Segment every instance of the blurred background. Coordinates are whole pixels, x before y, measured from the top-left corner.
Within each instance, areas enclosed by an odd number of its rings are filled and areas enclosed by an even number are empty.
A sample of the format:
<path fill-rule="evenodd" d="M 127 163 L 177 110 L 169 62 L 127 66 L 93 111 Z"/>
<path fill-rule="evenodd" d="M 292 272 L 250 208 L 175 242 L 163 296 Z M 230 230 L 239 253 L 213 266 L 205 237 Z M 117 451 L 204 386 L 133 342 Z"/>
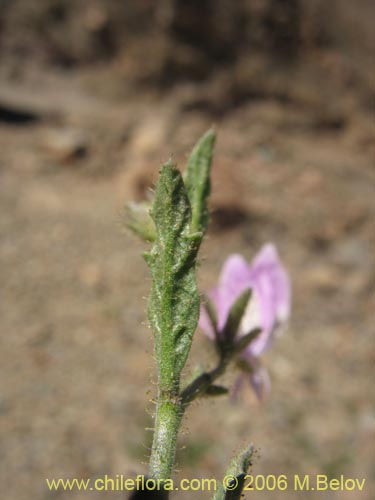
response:
<path fill-rule="evenodd" d="M 151 279 L 140 254 L 146 247 L 124 232 L 120 214 L 125 201 L 144 199 L 156 179 L 160 164 L 171 156 L 182 166 L 193 143 L 212 124 L 219 130 L 213 172 L 212 222 L 202 251 L 198 282 L 202 290 L 214 285 L 226 255 L 237 251 L 250 260 L 264 242 L 274 241 L 293 280 L 293 313 L 290 327 L 264 358 L 272 379 L 273 390 L 267 401 L 260 405 L 248 388 L 236 404 L 225 399 L 196 403 L 185 420 L 178 453 L 177 478 L 221 477 L 232 454 L 252 440 L 257 450 L 253 466 L 254 474 L 324 474 L 367 479 L 364 492 L 323 492 L 324 499 L 371 499 L 374 492 L 374 340 L 373 336 L 374 220 L 374 3 L 370 0 L 191 0 L 105 0 L 0 0 L 0 312 L 1 316 L 0 383 L 0 482 L 8 500 L 61 498 L 65 494 L 47 492 L 45 478 L 71 477 L 132 476 L 145 472 L 151 436 L 144 429 L 151 426 L 155 380 L 151 335 L 146 323 L 146 301 Z M 197 333 L 186 377 L 197 362 L 211 366 L 215 357 L 207 340 Z M 315 498 L 314 492 L 255 492 L 250 498 L 278 499 Z M 125 498 L 121 493 L 70 492 L 66 499 Z M 208 493 L 175 494 L 176 499 L 210 498 Z"/>

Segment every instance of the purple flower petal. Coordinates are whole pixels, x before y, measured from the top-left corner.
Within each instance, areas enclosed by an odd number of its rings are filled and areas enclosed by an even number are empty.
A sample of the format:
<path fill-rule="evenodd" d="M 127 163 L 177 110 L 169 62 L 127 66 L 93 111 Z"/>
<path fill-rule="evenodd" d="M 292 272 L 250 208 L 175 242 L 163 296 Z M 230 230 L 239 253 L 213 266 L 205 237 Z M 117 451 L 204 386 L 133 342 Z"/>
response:
<path fill-rule="evenodd" d="M 291 287 L 288 275 L 280 260 L 277 250 L 273 244 L 269 243 L 263 246 L 252 262 L 252 278 L 260 280 L 266 276 L 269 278 L 263 282 L 264 290 L 270 297 L 274 308 L 277 320 L 283 322 L 289 318 L 291 305 Z"/>
<path fill-rule="evenodd" d="M 215 307 L 216 311 L 219 331 L 224 328 L 229 312 L 231 307 L 240 294 L 249 286 L 250 271 L 249 266 L 244 258 L 236 253 L 228 257 L 225 262 L 219 279 L 219 283 L 217 287 L 213 288 L 207 292 L 207 296 Z M 211 338 L 215 336 L 207 313 L 203 304 L 201 308 L 199 323 L 200 328 Z"/>
<path fill-rule="evenodd" d="M 235 300 L 245 289 L 249 287 L 249 283 L 251 279 L 251 268 L 244 258 L 238 254 L 232 254 L 226 259 L 221 272 L 219 280 L 219 288 L 231 306 Z"/>
<path fill-rule="evenodd" d="M 285 270 L 280 261 L 276 248 L 271 243 L 263 246 L 259 253 L 255 257 L 251 265 L 251 281 L 253 292 L 252 304 L 250 303 L 242 321 L 239 336 L 247 333 L 249 326 L 253 326 L 254 322 L 254 308 L 257 312 L 258 327 L 262 328 L 262 332 L 247 349 L 248 353 L 254 356 L 259 355 L 267 349 L 272 339 L 277 327 L 286 322 L 290 314 L 291 293 L 290 280 Z"/>

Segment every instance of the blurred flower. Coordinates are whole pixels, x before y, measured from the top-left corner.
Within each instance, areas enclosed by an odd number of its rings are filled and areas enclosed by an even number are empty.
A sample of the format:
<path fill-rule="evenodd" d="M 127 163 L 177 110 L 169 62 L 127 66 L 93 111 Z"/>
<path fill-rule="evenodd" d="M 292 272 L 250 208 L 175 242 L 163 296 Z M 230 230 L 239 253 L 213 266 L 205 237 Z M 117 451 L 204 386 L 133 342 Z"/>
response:
<path fill-rule="evenodd" d="M 242 385 L 245 379 L 249 380 L 259 398 L 263 397 L 270 389 L 270 383 L 267 371 L 262 365 L 259 358 L 269 347 L 276 332 L 280 332 L 289 318 L 291 303 L 291 287 L 289 277 L 279 258 L 278 253 L 274 245 L 269 243 L 263 246 L 250 264 L 240 255 L 236 254 L 230 255 L 225 262 L 220 275 L 218 285 L 207 293 L 207 297 L 215 310 L 217 335 L 206 304 L 202 306 L 199 325 L 204 332 L 212 339 L 220 342 L 220 338 L 225 334 L 225 328 L 232 306 L 244 291 L 251 289 L 252 295 L 245 309 L 236 332 L 230 332 L 234 342 L 255 329 L 260 328 L 261 332 L 238 354 L 238 365 L 242 373 L 235 386 L 234 393 Z"/>

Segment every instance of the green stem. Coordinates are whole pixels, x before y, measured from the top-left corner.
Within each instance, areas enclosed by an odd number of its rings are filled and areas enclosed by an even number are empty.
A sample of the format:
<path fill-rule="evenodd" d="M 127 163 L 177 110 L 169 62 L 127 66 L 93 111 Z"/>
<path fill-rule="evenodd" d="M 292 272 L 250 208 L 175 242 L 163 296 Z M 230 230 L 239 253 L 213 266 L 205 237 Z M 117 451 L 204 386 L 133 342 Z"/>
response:
<path fill-rule="evenodd" d="M 205 393 L 212 383 L 224 373 L 231 358 L 222 356 L 214 369 L 199 376 L 179 395 L 177 390 L 168 390 L 164 392 L 160 392 L 157 402 L 153 442 L 150 459 L 150 477 L 157 479 L 164 480 L 171 478 L 174 463 L 178 433 L 184 413 L 190 403 L 201 395 Z"/>
<path fill-rule="evenodd" d="M 149 472 L 151 477 L 155 479 L 159 479 L 163 481 L 170 478 L 172 474 L 174 463 L 176 448 L 177 437 L 183 414 L 183 410 L 178 393 L 178 392 L 161 393 L 158 398 L 156 412 L 154 434 L 150 460 L 150 467 Z"/>

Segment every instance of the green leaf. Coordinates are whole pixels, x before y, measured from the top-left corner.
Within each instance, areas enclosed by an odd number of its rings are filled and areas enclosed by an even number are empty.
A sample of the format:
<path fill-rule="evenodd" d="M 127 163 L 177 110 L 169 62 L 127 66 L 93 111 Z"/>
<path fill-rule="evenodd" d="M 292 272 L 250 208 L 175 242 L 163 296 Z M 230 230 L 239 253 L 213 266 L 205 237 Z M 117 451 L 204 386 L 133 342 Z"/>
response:
<path fill-rule="evenodd" d="M 227 347 L 228 346 L 232 346 L 235 337 L 237 333 L 242 319 L 252 294 L 251 289 L 247 289 L 238 297 L 234 303 L 231 308 L 225 325 L 223 331 L 222 337 Z"/>
<path fill-rule="evenodd" d="M 150 253 L 145 256 L 150 268 L 152 276 L 152 287 L 148 305 L 148 315 L 155 339 L 155 352 L 159 370 L 160 391 L 173 391 L 178 391 L 180 373 L 185 364 L 199 317 L 199 307 L 200 301 L 195 278 L 196 257 L 202 238 L 202 233 L 193 233 L 191 229 L 191 209 L 185 186 L 180 173 L 172 163 L 168 162 L 162 168 L 160 177 L 156 189 L 154 203 L 150 213 L 155 223 L 156 229 L 156 239 Z"/>
<path fill-rule="evenodd" d="M 245 479 L 249 469 L 254 450 L 253 445 L 251 445 L 232 460 L 227 470 L 226 470 L 224 478 L 230 483 L 230 478 L 234 478 L 231 484 L 236 486 L 233 489 L 225 488 L 220 484 L 212 500 L 240 500 L 245 483 Z"/>
<path fill-rule="evenodd" d="M 129 203 L 125 206 L 124 213 L 124 220 L 126 227 L 139 237 L 145 241 L 153 242 L 156 237 L 156 232 L 155 225 L 149 213 L 150 209 L 150 204 L 145 202 L 141 203 Z"/>
<path fill-rule="evenodd" d="M 237 342 L 235 344 L 235 353 L 238 353 L 244 350 L 254 339 L 258 337 L 258 335 L 263 331 L 259 328 L 256 328 L 239 338 Z"/>
<path fill-rule="evenodd" d="M 211 164 L 216 136 L 214 130 L 208 130 L 196 144 L 188 160 L 184 178 L 192 210 L 192 231 L 204 233 L 207 229 L 209 214 L 207 201 L 210 193 L 210 174 Z"/>

